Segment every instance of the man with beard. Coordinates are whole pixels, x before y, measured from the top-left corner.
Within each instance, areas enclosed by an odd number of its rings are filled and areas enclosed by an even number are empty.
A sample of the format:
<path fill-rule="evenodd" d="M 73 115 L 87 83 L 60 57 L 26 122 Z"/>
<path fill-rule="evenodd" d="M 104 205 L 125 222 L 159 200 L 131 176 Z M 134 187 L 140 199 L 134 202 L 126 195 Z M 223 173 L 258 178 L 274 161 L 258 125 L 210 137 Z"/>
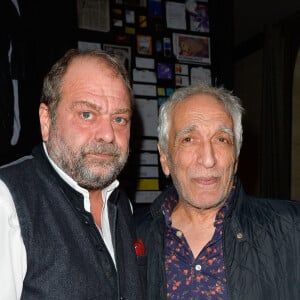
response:
<path fill-rule="evenodd" d="M 123 168 L 128 156 L 133 97 L 126 71 L 116 58 L 99 50 L 81 52 L 77 50 L 69 50 L 51 69 L 44 81 L 39 112 L 41 131 L 43 141 L 42 145 L 34 149 L 31 156 L 25 157 L 0 169 L 0 280 L 1 284 L 0 299 L 20 299 L 143 299 L 134 246 L 134 239 L 130 230 L 131 208 L 128 198 L 118 187 L 117 176 Z"/>

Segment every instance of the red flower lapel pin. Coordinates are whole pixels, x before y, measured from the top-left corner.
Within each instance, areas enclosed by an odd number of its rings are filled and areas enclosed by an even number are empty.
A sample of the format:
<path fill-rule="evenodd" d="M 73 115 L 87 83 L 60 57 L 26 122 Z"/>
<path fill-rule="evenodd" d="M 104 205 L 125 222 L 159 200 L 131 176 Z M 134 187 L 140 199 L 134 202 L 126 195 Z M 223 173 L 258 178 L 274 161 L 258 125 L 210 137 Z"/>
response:
<path fill-rule="evenodd" d="M 141 239 L 137 239 L 134 243 L 135 252 L 137 256 L 144 256 L 145 254 L 145 246 L 142 240 Z"/>

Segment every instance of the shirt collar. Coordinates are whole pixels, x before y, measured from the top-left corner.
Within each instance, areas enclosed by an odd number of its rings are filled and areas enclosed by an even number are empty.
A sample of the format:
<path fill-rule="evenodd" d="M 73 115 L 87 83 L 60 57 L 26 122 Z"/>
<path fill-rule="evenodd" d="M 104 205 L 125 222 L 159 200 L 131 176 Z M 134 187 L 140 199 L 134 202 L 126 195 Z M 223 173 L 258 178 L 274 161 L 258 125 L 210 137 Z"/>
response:
<path fill-rule="evenodd" d="M 55 170 L 62 179 L 70 186 L 75 190 L 83 195 L 84 199 L 84 207 L 86 211 L 90 212 L 90 205 L 89 194 L 88 190 L 78 185 L 79 184 L 75 181 L 58 166 L 50 157 L 47 151 L 46 145 L 47 144 L 43 143 L 43 147 L 46 155 L 50 163 Z M 119 181 L 115 180 L 108 186 L 103 189 L 102 192 L 103 205 L 106 206 L 106 203 L 109 197 L 115 188 L 116 189 L 119 185 Z"/>

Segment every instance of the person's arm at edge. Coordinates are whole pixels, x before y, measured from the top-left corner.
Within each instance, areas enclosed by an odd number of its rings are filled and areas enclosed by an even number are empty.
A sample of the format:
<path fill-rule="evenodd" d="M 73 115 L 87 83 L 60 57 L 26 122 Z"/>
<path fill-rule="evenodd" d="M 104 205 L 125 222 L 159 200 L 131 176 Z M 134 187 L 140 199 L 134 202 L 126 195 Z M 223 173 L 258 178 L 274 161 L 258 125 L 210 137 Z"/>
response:
<path fill-rule="evenodd" d="M 20 299 L 22 291 L 23 281 L 26 273 L 27 265 L 27 261 L 26 252 L 22 237 L 19 223 L 14 203 L 11 195 L 6 185 L 0 179 L 0 299 L 5 299 L 14 300 Z"/>

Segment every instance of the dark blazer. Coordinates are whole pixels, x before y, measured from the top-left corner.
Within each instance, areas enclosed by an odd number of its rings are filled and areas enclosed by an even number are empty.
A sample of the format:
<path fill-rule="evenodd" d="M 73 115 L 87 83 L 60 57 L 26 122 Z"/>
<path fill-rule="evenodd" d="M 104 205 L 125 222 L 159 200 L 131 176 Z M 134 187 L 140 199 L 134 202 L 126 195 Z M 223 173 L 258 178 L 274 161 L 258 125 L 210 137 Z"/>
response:
<path fill-rule="evenodd" d="M 263 300 L 267 299 L 278 300 L 289 300 L 300 299 L 300 202 L 284 200 L 262 199 L 247 195 L 238 180 L 233 205 L 225 217 L 223 241 L 224 245 L 224 257 L 227 281 L 228 299 L 233 300 Z M 147 286 L 147 299 L 152 300 L 166 299 L 166 282 L 164 266 L 164 233 L 165 223 L 161 208 L 162 203 L 169 190 L 165 190 L 146 212 L 136 214 L 135 218 L 138 225 L 137 237 L 145 241 L 147 266 L 147 272 L 144 272 L 143 277 Z"/>
<path fill-rule="evenodd" d="M 7 185 L 13 197 L 27 254 L 27 272 L 23 284 L 22 299 L 62 299 L 67 300 L 82 299 L 86 300 L 105 299 L 128 299 L 135 300 L 144 298 L 138 273 L 137 261 L 134 249 L 134 238 L 131 232 L 131 209 L 127 197 L 120 189 L 116 189 L 109 198 L 108 205 L 110 224 L 116 257 L 117 271 L 101 236 L 94 222 L 91 214 L 84 210 L 83 201 L 83 196 L 68 185 L 54 170 L 46 157 L 41 146 L 33 151 L 33 155 L 22 159 L 0 170 L 0 177 Z"/>

